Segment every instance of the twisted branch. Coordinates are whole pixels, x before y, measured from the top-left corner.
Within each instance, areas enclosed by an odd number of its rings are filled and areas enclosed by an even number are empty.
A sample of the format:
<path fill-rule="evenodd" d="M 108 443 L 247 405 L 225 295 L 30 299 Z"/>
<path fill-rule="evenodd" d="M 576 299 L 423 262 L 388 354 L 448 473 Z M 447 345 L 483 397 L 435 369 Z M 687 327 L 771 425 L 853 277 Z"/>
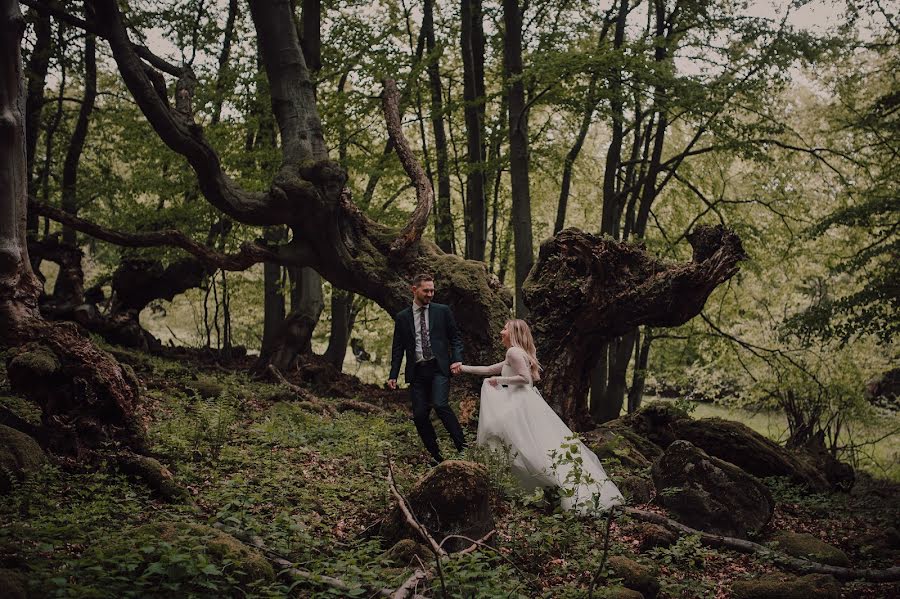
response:
<path fill-rule="evenodd" d="M 398 237 L 391 245 L 391 253 L 402 254 L 419 240 L 426 225 L 434 204 L 434 193 L 433 188 L 424 171 L 416 159 L 403 133 L 399 107 L 400 95 L 395 82 L 386 78 L 382 95 L 382 101 L 388 133 L 403 167 L 415 186 L 417 201 L 417 205 L 410 218 Z"/>

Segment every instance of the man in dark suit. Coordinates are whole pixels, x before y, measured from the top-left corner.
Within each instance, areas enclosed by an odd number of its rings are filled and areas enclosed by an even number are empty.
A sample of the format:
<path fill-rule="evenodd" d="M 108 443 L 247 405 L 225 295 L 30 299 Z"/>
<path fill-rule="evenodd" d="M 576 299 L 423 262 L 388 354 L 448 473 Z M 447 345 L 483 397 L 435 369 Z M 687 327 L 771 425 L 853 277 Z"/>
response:
<path fill-rule="evenodd" d="M 405 379 L 409 383 L 415 425 L 424 445 L 436 463 L 443 461 L 437 442 L 436 434 L 430 420 L 430 413 L 433 406 L 459 451 L 466 447 L 462 429 L 449 403 L 449 383 L 451 372 L 458 375 L 462 361 L 463 342 L 449 306 L 432 302 L 435 290 L 433 278 L 428 274 L 415 276 L 412 285 L 413 299 L 412 306 L 400 311 L 395 317 L 395 326 L 393 338 L 391 367 L 388 385 L 391 389 L 396 389 L 401 363 L 405 354 L 406 360 Z"/>

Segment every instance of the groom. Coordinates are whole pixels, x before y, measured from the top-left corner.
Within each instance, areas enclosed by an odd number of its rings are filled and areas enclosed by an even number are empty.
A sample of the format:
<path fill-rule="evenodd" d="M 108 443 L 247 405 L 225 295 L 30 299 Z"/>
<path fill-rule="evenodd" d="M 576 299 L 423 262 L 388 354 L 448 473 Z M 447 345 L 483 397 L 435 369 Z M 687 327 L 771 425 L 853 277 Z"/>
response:
<path fill-rule="evenodd" d="M 466 447 L 462 429 L 449 403 L 449 381 L 451 373 L 458 374 L 462 360 L 463 342 L 449 306 L 432 302 L 435 291 L 434 281 L 432 275 L 420 274 L 412 281 L 413 305 L 401 311 L 395 316 L 390 377 L 387 383 L 391 389 L 397 389 L 397 379 L 404 353 L 406 357 L 405 380 L 409 383 L 415 426 L 426 448 L 436 463 L 443 461 L 437 442 L 436 434 L 429 418 L 433 406 L 459 451 Z"/>

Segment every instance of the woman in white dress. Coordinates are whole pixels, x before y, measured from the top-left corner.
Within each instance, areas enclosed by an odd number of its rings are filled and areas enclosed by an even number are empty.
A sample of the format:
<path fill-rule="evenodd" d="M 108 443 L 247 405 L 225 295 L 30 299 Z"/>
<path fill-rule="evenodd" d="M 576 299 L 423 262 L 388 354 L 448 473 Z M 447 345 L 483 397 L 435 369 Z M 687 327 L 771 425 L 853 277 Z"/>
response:
<path fill-rule="evenodd" d="M 574 509 L 582 513 L 597 509 L 604 510 L 624 502 L 621 493 L 607 476 L 597 456 L 579 441 L 533 386 L 533 382 L 539 379 L 540 367 L 530 329 L 524 320 L 514 319 L 508 321 L 501 333 L 503 343 L 508 348 L 505 361 L 489 366 L 460 366 L 463 373 L 489 376 L 482 385 L 477 440 L 478 444 L 500 449 L 506 446 L 511 449 L 513 473 L 527 491 L 540 487 L 555 486 L 561 489 L 561 506 L 567 510 Z"/>

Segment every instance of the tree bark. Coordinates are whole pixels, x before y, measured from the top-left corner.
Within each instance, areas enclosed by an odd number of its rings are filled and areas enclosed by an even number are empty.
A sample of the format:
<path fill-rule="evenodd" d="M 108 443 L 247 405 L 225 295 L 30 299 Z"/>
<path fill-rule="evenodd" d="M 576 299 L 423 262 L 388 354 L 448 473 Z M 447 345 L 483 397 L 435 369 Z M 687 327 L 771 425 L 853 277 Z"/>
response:
<path fill-rule="evenodd" d="M 276 263 L 266 262 L 264 266 L 264 314 L 263 337 L 260 352 L 260 367 L 265 367 L 269 357 L 274 351 L 279 332 L 286 315 L 284 288 L 282 277 L 282 267 Z M 284 236 L 283 227 L 267 227 L 265 233 L 267 241 L 280 242 Z"/>
<path fill-rule="evenodd" d="M 328 346 L 324 355 L 327 361 L 340 371 L 342 369 L 353 326 L 353 306 L 354 294 L 332 287 L 331 305 L 331 326 Z"/>
<path fill-rule="evenodd" d="M 41 115 L 45 97 L 44 93 L 52 50 L 51 43 L 51 18 L 49 12 L 39 11 L 29 11 L 28 17 L 33 23 L 35 34 L 35 42 L 27 66 L 26 127 L 27 178 L 29 185 L 29 194 L 33 195 L 35 191 L 33 185 L 35 157 L 40 131 Z M 35 230 L 37 222 L 35 218 L 34 225 L 28 230 Z"/>
<path fill-rule="evenodd" d="M 525 286 L 525 298 L 532 312 L 533 332 L 545 370 L 544 394 L 553 407 L 574 430 L 584 430 L 592 424 L 588 415 L 575 409 L 582 404 L 589 386 L 583 374 L 598 361 L 597 350 L 603 342 L 625 334 L 640 324 L 656 326 L 678 326 L 699 313 L 710 293 L 738 271 L 737 263 L 746 257 L 739 239 L 732 231 L 719 226 L 698 228 L 687 237 L 694 250 L 692 262 L 684 264 L 667 264 L 647 255 L 642 246 L 626 244 L 567 228 L 542 245 L 538 260 Z"/>
<path fill-rule="evenodd" d="M 62 208 L 67 212 L 77 216 L 79 209 L 77 193 L 77 175 L 81 157 L 87 136 L 89 122 L 94 106 L 97 90 L 96 43 L 94 34 L 87 33 L 85 37 L 84 58 L 84 91 L 74 131 L 71 137 L 64 162 L 62 177 Z M 62 239 L 63 243 L 75 246 L 77 242 L 77 237 L 74 229 L 64 226 L 62 233 Z M 85 3 L 86 11 L 91 4 Z"/>
<path fill-rule="evenodd" d="M 461 0 L 461 47 L 463 62 L 464 108 L 467 137 L 467 166 L 466 191 L 467 203 L 466 226 L 466 259 L 485 261 L 487 234 L 486 172 L 485 168 L 486 152 L 484 141 L 485 96 L 484 69 L 485 43 L 483 25 L 482 0 Z"/>
<path fill-rule="evenodd" d="M 438 246 L 446 253 L 452 253 L 454 245 L 454 231 L 451 210 L 451 197 L 450 174 L 446 133 L 444 127 L 443 91 L 440 72 L 440 54 L 436 47 L 433 17 L 434 5 L 433 0 L 425 0 L 423 7 L 423 27 L 429 59 L 427 65 L 431 94 L 431 122 L 434 136 L 438 185 L 437 201 L 435 208 L 435 239 Z"/>
<path fill-rule="evenodd" d="M 646 327 L 642 340 L 638 331 L 636 357 L 637 355 L 633 376 L 633 380 L 628 395 L 628 413 L 632 413 L 638 410 L 641 406 L 646 377 L 649 356 L 650 346 L 653 339 L 652 330 Z"/>
<path fill-rule="evenodd" d="M 515 313 L 518 318 L 527 318 L 528 311 L 522 290 L 534 262 L 529 177 L 528 110 L 523 79 L 522 48 L 522 15 L 518 0 L 503 0 L 503 16 L 505 29 L 504 44 L 504 63 L 506 79 L 509 86 L 509 123 L 510 167 L 515 263 Z"/>

